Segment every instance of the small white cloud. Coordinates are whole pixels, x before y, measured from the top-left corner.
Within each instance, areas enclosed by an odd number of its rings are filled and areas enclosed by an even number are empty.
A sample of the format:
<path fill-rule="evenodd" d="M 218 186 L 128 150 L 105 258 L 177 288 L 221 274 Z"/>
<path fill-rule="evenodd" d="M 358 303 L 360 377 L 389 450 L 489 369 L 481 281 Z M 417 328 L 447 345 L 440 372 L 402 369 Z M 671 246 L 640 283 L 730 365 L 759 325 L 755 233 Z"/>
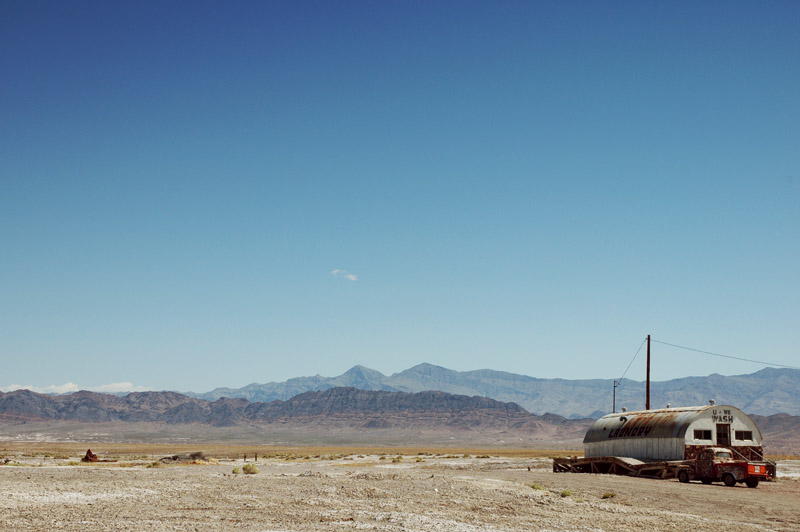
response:
<path fill-rule="evenodd" d="M 335 277 L 340 277 L 352 281 L 358 281 L 358 275 L 351 273 L 346 270 L 340 269 L 335 269 L 330 272 Z"/>
<path fill-rule="evenodd" d="M 40 387 L 29 385 L 12 384 L 4 387 L 0 387 L 0 391 L 7 392 L 18 390 L 28 390 L 39 393 L 52 394 L 59 394 L 75 392 L 80 390 L 79 386 L 71 382 L 59 385 L 51 385 Z"/>
<path fill-rule="evenodd" d="M 104 393 L 127 393 L 137 391 L 149 391 L 152 389 L 141 386 L 136 386 L 129 382 L 123 382 L 99 385 L 95 386 L 83 387 L 71 382 L 59 385 L 38 386 L 13 384 L 0 387 L 0 391 L 5 392 L 9 392 L 22 389 L 45 394 L 63 394 L 86 390 Z"/>
<path fill-rule="evenodd" d="M 126 393 L 133 392 L 150 391 L 149 388 L 141 386 L 136 386 L 129 382 L 120 382 L 116 383 L 106 384 L 88 388 L 92 391 L 107 393 Z"/>

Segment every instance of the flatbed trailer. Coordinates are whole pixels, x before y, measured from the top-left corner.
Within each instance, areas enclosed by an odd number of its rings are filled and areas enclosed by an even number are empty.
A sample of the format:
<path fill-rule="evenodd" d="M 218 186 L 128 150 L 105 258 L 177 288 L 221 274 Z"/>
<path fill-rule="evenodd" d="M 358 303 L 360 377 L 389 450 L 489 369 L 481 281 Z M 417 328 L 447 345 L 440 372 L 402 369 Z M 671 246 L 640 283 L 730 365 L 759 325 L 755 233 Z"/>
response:
<path fill-rule="evenodd" d="M 612 474 L 636 477 L 663 479 L 678 478 L 682 483 L 696 478 L 706 483 L 722 480 L 730 487 L 739 482 L 744 482 L 750 487 L 756 487 L 759 481 L 775 480 L 775 464 L 771 462 L 759 462 L 735 461 L 731 459 L 731 453 L 728 449 L 710 448 L 703 452 L 709 455 L 693 460 L 645 462 L 634 458 L 611 456 L 553 458 L 553 471 L 559 473 L 564 472 L 581 473 Z M 714 458 L 717 453 L 724 453 L 727 459 L 715 462 Z M 725 480 L 726 475 L 731 477 Z"/>
<path fill-rule="evenodd" d="M 561 472 L 611 474 L 639 477 L 664 479 L 675 478 L 680 467 L 686 465 L 685 461 L 644 462 L 633 458 L 610 456 L 602 456 L 600 457 L 570 457 L 553 459 L 553 472 Z"/>

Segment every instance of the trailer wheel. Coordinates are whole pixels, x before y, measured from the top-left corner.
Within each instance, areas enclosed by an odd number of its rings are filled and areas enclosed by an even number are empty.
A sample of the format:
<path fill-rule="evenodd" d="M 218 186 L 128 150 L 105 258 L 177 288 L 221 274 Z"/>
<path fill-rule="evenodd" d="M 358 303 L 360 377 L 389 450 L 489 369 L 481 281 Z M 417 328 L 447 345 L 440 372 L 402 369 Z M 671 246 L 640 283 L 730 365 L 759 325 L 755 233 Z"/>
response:
<path fill-rule="evenodd" d="M 688 483 L 689 481 L 689 477 L 688 472 L 684 469 L 679 471 L 678 476 L 678 480 L 683 483 Z"/>
<path fill-rule="evenodd" d="M 736 480 L 734 476 L 730 473 L 725 473 L 722 479 L 725 485 L 729 487 L 731 487 L 735 486 L 736 482 Z"/>
<path fill-rule="evenodd" d="M 748 488 L 755 488 L 759 485 L 759 480 L 756 478 L 748 478 L 745 480 L 745 484 L 746 484 Z"/>

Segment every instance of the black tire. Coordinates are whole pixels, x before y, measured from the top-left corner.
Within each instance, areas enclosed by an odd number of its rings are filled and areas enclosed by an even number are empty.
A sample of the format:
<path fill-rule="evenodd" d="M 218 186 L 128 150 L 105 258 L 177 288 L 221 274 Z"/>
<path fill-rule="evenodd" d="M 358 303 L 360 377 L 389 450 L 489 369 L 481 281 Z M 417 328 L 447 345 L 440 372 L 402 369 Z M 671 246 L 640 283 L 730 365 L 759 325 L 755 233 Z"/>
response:
<path fill-rule="evenodd" d="M 729 487 L 732 487 L 736 485 L 736 480 L 734 476 L 730 473 L 725 473 L 722 479 L 724 484 Z"/>
<path fill-rule="evenodd" d="M 749 478 L 745 480 L 745 484 L 746 484 L 748 488 L 755 488 L 758 486 L 759 482 L 760 481 L 756 478 Z"/>
<path fill-rule="evenodd" d="M 684 469 L 685 470 L 680 470 L 678 474 L 678 480 L 683 483 L 688 483 L 690 479 L 689 480 L 689 475 L 687 471 Z"/>
<path fill-rule="evenodd" d="M 712 483 L 712 479 L 706 478 L 704 478 L 700 481 L 704 484 L 710 484 Z"/>

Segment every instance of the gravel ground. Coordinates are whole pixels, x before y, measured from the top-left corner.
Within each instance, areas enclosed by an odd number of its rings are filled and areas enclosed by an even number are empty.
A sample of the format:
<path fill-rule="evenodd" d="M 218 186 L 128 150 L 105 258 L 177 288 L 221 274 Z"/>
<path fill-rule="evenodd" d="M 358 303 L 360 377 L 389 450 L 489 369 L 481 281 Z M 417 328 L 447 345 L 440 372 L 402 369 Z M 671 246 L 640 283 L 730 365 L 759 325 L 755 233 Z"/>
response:
<path fill-rule="evenodd" d="M 393 462 L 392 457 L 352 456 L 330 460 L 259 460 L 257 475 L 233 474 L 233 469 L 244 464 L 242 460 L 205 464 L 147 467 L 148 461 L 90 465 L 63 465 L 57 460 L 40 466 L 41 460 L 29 460 L 28 465 L 0 465 L 0 530 L 176 531 L 246 530 L 267 532 L 364 530 L 377 531 L 585 531 L 589 532 L 634 531 L 800 531 L 800 481 L 787 477 L 754 489 L 610 476 L 551 472 L 550 460 L 523 458 L 468 458 L 406 456 Z"/>

